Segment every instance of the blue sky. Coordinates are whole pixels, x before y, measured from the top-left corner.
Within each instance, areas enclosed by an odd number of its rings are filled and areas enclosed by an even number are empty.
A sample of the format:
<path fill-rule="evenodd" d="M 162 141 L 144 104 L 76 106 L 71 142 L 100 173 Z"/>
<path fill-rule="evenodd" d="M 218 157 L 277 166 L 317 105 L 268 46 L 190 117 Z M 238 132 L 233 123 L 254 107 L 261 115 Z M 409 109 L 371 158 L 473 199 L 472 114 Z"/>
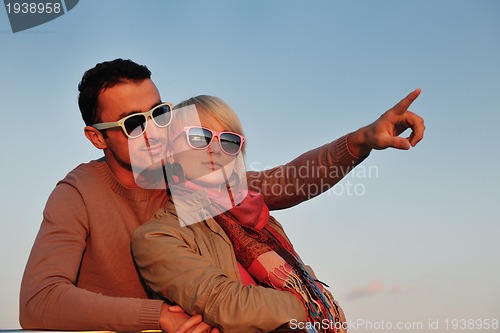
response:
<path fill-rule="evenodd" d="M 295 0 L 253 1 L 109 1 L 84 0 L 66 14 L 44 25 L 13 34 L 4 8 L 0 9 L 0 106 L 3 122 L 0 206 L 3 230 L 0 236 L 2 270 L 0 328 L 18 328 L 18 297 L 20 281 L 29 252 L 39 227 L 44 203 L 58 180 L 78 164 L 102 156 L 83 136 L 83 125 L 77 106 L 77 85 L 84 71 L 103 61 L 123 57 L 148 65 L 164 100 L 175 102 L 200 94 L 213 94 L 226 100 L 240 116 L 248 139 L 246 162 L 249 168 L 261 169 L 287 162 L 299 154 L 370 123 L 417 86 L 423 91 L 411 109 L 425 118 L 427 127 L 425 141 L 409 151 L 376 151 L 335 189 L 296 207 L 274 213 L 284 226 L 303 259 L 312 265 L 320 278 L 330 285 L 350 320 L 359 324 L 355 332 L 371 331 L 360 322 L 420 322 L 425 327 L 437 321 L 442 331 L 447 319 L 500 319 L 500 254 L 499 155 L 497 129 L 500 122 L 500 1 L 471 1 L 299 1 Z"/>

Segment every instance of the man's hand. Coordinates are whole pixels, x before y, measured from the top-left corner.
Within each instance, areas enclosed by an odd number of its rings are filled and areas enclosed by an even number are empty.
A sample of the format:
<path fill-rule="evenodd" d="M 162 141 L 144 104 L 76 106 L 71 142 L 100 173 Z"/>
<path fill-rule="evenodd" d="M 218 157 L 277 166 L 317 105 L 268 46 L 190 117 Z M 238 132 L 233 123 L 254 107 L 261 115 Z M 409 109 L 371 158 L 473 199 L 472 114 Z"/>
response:
<path fill-rule="evenodd" d="M 418 97 L 421 91 L 420 89 L 416 89 L 394 106 L 379 117 L 375 122 L 356 131 L 350 134 L 348 138 L 348 147 L 350 152 L 357 157 L 365 156 L 373 149 L 380 150 L 385 149 L 390 147 L 398 149 L 408 150 L 412 146 L 414 147 L 423 137 L 425 128 L 423 118 L 408 110 L 413 101 Z M 413 131 L 406 139 L 398 136 L 409 128 Z"/>
<path fill-rule="evenodd" d="M 167 304 L 163 304 L 161 309 L 160 320 L 160 325 L 163 331 L 170 333 L 219 333 L 219 330 L 210 326 L 202 321 L 202 316 L 198 314 L 191 316 L 184 312 L 184 310 L 179 306 L 168 306 Z"/>

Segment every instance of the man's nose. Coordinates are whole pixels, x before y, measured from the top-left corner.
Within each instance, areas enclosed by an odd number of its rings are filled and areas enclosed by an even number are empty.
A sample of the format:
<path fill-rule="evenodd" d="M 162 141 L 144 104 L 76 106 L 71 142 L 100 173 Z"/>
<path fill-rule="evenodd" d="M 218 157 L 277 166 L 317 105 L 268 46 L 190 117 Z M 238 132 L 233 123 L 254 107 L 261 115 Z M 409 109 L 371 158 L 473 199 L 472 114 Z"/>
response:
<path fill-rule="evenodd" d="M 148 121 L 145 133 L 144 135 L 150 140 L 156 140 L 160 138 L 166 137 L 166 128 L 161 128 L 157 126 L 151 118 L 149 118 Z"/>

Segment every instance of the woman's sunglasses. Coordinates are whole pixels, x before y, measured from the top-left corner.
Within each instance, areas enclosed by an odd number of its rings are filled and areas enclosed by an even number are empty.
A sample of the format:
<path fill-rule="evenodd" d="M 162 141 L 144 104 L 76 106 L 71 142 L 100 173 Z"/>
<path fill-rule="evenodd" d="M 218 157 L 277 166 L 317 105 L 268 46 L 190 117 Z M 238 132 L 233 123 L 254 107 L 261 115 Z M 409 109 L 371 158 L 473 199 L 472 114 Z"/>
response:
<path fill-rule="evenodd" d="M 245 137 L 237 133 L 225 131 L 215 131 L 204 127 L 196 126 L 183 127 L 185 128 L 180 133 L 174 136 L 173 140 L 177 139 L 182 133 L 186 134 L 187 141 L 190 147 L 194 149 L 206 149 L 212 142 L 215 136 L 217 137 L 222 151 L 229 155 L 235 155 L 239 153 L 245 141 Z"/>
<path fill-rule="evenodd" d="M 94 124 L 93 127 L 99 130 L 103 130 L 117 127 L 121 127 L 128 138 L 136 138 L 142 135 L 146 131 L 148 120 L 150 117 L 155 124 L 155 125 L 162 128 L 168 126 L 172 119 L 172 103 L 163 103 L 158 105 L 146 112 L 132 114 L 121 119 L 115 122 L 107 122 Z"/>

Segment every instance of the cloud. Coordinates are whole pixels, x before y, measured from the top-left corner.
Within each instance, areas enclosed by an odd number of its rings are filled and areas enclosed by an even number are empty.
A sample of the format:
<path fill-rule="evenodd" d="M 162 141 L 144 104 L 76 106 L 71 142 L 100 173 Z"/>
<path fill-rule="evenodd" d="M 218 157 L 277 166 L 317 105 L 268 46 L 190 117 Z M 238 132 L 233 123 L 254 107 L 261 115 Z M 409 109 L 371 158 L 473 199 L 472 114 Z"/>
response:
<path fill-rule="evenodd" d="M 388 293 L 391 294 L 400 294 L 402 292 L 402 288 L 400 284 L 396 284 L 394 285 L 388 289 Z"/>
<path fill-rule="evenodd" d="M 380 280 L 371 281 L 368 285 L 354 288 L 346 295 L 347 299 L 354 300 L 354 299 L 363 298 L 376 295 L 381 293 L 384 289 L 383 284 Z"/>
<path fill-rule="evenodd" d="M 352 300 L 370 297 L 382 294 L 397 295 L 405 294 L 410 293 L 415 291 L 415 287 L 404 287 L 400 284 L 395 284 L 385 289 L 383 282 L 379 280 L 374 280 L 364 286 L 354 287 L 347 293 L 346 298 Z"/>

